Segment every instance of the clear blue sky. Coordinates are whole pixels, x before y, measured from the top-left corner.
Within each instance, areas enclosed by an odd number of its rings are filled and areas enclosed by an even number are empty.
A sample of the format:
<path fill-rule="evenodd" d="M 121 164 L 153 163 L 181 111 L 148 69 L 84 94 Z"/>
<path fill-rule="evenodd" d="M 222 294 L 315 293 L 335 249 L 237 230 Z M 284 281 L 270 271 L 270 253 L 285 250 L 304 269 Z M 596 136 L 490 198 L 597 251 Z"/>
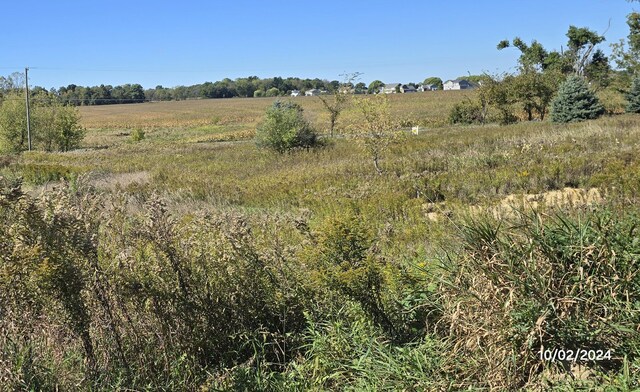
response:
<path fill-rule="evenodd" d="M 51 88 L 70 84 L 85 85 L 140 83 L 147 89 L 159 84 L 168 87 L 256 75 L 260 77 L 291 76 L 338 80 L 344 72 L 363 72 L 361 80 L 367 83 L 377 78 L 385 82 L 418 82 L 429 76 L 438 76 L 445 80 L 472 73 L 513 71 L 519 53 L 514 49 L 496 51 L 496 44 L 501 40 L 519 36 L 528 43 L 535 38 L 548 49 L 558 49 L 568 41 L 565 35 L 569 26 L 588 27 L 602 34 L 610 23 L 602 49 L 609 53 L 609 44 L 627 36 L 626 15 L 640 5 L 623 0 L 449 1 L 306 0 L 150 1 L 33 0 L 28 2 L 8 1 L 2 4 L 2 32 L 0 56 L 0 76 L 30 67 L 30 84 Z"/>

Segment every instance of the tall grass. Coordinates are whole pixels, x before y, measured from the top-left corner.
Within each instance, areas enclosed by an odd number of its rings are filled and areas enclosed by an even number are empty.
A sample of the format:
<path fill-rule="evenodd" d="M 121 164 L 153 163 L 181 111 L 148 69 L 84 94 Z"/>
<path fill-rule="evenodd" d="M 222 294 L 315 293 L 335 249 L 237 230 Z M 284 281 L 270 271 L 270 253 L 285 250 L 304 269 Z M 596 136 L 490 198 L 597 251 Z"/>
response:
<path fill-rule="evenodd" d="M 638 389 L 638 262 L 639 122 L 628 114 L 569 126 L 540 123 L 454 127 L 441 126 L 438 98 L 452 105 L 461 95 L 425 95 L 391 97 L 392 112 L 408 122 L 429 127 L 390 149 L 384 160 L 384 175 L 374 174 L 368 158 L 348 139 L 336 138 L 328 149 L 279 155 L 257 150 L 252 143 L 243 141 L 272 100 L 223 100 L 180 103 L 180 108 L 155 104 L 105 108 L 114 112 L 95 112 L 87 149 L 68 153 L 30 152 L 0 160 L 0 390 L 355 390 L 568 389 L 603 387 L 613 390 Z M 540 360 L 539 348 L 613 349 L 612 359 L 571 365 Z M 312 122 L 324 124 L 324 114 L 314 99 L 301 100 Z M 132 143 L 128 134 L 139 125 L 145 131 L 145 139 Z M 566 201 L 556 195 L 584 195 L 590 189 L 597 197 Z M 218 136 L 240 135 L 238 141 L 214 142 Z M 354 113 L 344 112 L 345 123 Z"/>

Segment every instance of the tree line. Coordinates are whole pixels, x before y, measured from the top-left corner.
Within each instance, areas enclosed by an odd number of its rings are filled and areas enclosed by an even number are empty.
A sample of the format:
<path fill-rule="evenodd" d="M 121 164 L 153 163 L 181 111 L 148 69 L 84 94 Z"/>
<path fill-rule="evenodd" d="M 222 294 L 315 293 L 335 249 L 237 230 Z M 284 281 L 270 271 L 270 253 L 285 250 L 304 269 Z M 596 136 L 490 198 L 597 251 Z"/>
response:
<path fill-rule="evenodd" d="M 341 83 L 337 80 L 333 80 L 287 77 L 260 78 L 256 76 L 250 76 L 233 80 L 228 78 L 214 82 L 208 82 L 187 86 L 165 87 L 159 84 L 154 88 L 145 89 L 139 84 L 127 84 L 115 86 L 102 84 L 98 86 L 81 86 L 73 84 L 48 90 L 39 86 L 31 87 L 32 96 L 44 96 L 55 97 L 61 104 L 79 106 L 130 103 L 138 103 L 148 101 L 165 101 L 210 98 L 253 97 L 275 97 L 289 94 L 293 90 L 301 90 L 318 89 L 332 93 L 340 87 Z M 0 77 L 0 103 L 7 94 L 21 91 L 24 87 L 24 77 L 22 73 L 17 72 L 5 77 Z M 366 85 L 362 82 L 354 86 L 362 91 L 366 91 Z"/>
<path fill-rule="evenodd" d="M 148 102 L 213 98 L 254 97 L 275 97 L 288 95 L 294 90 L 306 91 L 312 89 L 316 89 L 332 94 L 342 87 L 348 87 L 353 93 L 360 94 L 371 92 L 377 92 L 384 83 L 379 80 L 375 80 L 368 85 L 362 82 L 350 82 L 346 85 L 340 81 L 315 78 L 281 77 L 260 78 L 256 76 L 249 76 L 233 80 L 228 78 L 214 82 L 208 82 L 186 86 L 166 87 L 159 85 L 153 88 L 144 89 L 140 84 L 135 83 L 115 86 L 102 84 L 97 86 L 83 86 L 71 84 L 57 88 L 46 89 L 40 86 L 31 87 L 31 94 L 35 96 L 43 96 L 57 99 L 62 105 L 82 106 Z M 24 74 L 16 72 L 8 76 L 0 76 L 0 101 L 9 93 L 22 91 L 24 87 Z M 442 79 L 435 77 L 427 77 L 423 83 L 428 84 L 434 84 L 442 89 Z M 415 87 L 421 83 L 406 83 Z M 477 80 L 481 76 L 472 76 L 472 80 Z"/>

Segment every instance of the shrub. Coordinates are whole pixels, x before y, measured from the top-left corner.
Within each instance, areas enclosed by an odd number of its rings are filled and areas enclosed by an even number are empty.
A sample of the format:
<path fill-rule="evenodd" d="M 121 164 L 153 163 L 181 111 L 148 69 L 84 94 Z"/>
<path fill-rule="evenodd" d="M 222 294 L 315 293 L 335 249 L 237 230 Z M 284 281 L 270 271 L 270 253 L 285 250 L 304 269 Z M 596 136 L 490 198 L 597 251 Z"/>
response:
<path fill-rule="evenodd" d="M 328 287 L 358 303 L 364 311 L 376 325 L 380 327 L 392 338 L 398 338 L 398 333 L 385 307 L 383 300 L 383 291 L 385 284 L 385 279 L 383 273 L 383 264 L 376 253 L 376 249 L 373 232 L 363 221 L 363 216 L 347 212 L 335 217 L 327 218 L 316 234 L 316 241 L 309 256 L 317 265 L 321 279 Z"/>
<path fill-rule="evenodd" d="M 640 113 L 640 77 L 633 78 L 631 89 L 626 96 L 627 101 L 626 112 L 629 113 Z"/>
<path fill-rule="evenodd" d="M 478 103 L 470 101 L 464 101 L 454 105 L 449 114 L 448 121 L 452 124 L 477 124 L 482 123 L 483 120 L 482 109 L 481 105 Z"/>
<path fill-rule="evenodd" d="M 54 127 L 56 135 L 55 141 L 59 151 L 67 151 L 78 148 L 85 135 L 85 129 L 80 124 L 78 109 L 70 106 L 58 106 L 55 112 Z"/>
<path fill-rule="evenodd" d="M 278 100 L 266 111 L 266 117 L 264 121 L 257 129 L 257 146 L 271 149 L 279 153 L 283 153 L 296 148 L 310 148 L 322 145 L 315 131 L 303 116 L 303 110 L 301 106 L 292 102 L 285 102 Z"/>
<path fill-rule="evenodd" d="M 132 142 L 137 142 L 141 141 L 145 139 L 145 131 L 140 128 L 135 128 L 131 133 L 130 137 Z"/>
<path fill-rule="evenodd" d="M 278 88 L 274 87 L 273 87 L 269 89 L 268 89 L 265 94 L 268 97 L 276 97 L 280 95 L 280 92 Z"/>
<path fill-rule="evenodd" d="M 78 148 L 85 134 L 85 130 L 80 124 L 78 109 L 70 106 L 66 106 L 50 101 L 35 101 L 31 108 L 31 134 L 34 147 L 48 151 L 67 151 Z M 26 107 L 17 94 L 4 102 L 0 108 L 0 151 L 9 152 L 18 152 L 26 150 L 28 146 L 26 127 Z"/>
<path fill-rule="evenodd" d="M 26 120 L 26 108 L 23 100 L 20 99 L 18 95 L 11 95 L 4 100 L 0 106 L 0 152 L 19 152 L 27 149 Z"/>
<path fill-rule="evenodd" d="M 604 109 L 597 98 L 594 93 L 590 91 L 584 79 L 575 75 L 568 78 L 564 83 L 560 85 L 557 96 L 553 99 L 551 118 L 553 122 L 562 123 L 566 123 L 598 118 L 604 113 Z"/>

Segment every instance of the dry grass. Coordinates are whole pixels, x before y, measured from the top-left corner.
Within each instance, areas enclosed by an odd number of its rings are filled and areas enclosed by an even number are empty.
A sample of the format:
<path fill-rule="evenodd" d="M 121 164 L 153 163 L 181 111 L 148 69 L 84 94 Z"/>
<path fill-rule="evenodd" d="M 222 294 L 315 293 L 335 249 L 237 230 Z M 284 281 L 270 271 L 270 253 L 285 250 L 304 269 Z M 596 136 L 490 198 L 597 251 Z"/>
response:
<path fill-rule="evenodd" d="M 280 97 L 278 98 L 255 98 L 209 99 L 114 105 L 80 107 L 83 125 L 89 129 L 129 129 L 137 127 L 148 128 L 184 128 L 208 125 L 251 125 L 260 121 L 266 108 L 276 99 L 291 99 L 300 104 L 312 122 L 319 122 L 328 118 L 318 97 Z M 473 91 L 436 91 L 435 92 L 408 94 L 394 94 L 390 95 L 393 112 L 397 115 L 412 116 L 420 120 L 440 121 L 446 118 L 451 107 L 461 100 L 473 96 Z"/>
<path fill-rule="evenodd" d="M 249 139 L 273 98 L 188 101 L 81 108 L 88 135 L 83 149 L 66 153 L 30 152 L 0 161 L 0 175 L 10 180 L 21 175 L 30 188 L 67 177 L 76 198 L 87 174 L 95 200 L 126 200 L 119 209 L 104 210 L 106 228 L 98 233 L 108 271 L 130 274 L 135 291 L 157 277 L 157 289 L 170 301 L 180 297 L 171 282 L 176 282 L 168 261 L 181 252 L 184 264 L 192 268 L 195 290 L 210 290 L 198 280 L 203 270 L 213 277 L 231 275 L 210 293 L 218 294 L 232 287 L 243 294 L 262 267 L 238 277 L 227 270 L 241 261 L 227 255 L 225 269 L 206 258 L 226 249 L 237 249 L 239 239 L 252 239 L 241 257 L 263 254 L 275 262 L 269 270 L 282 277 L 282 291 L 274 290 L 274 298 L 286 299 L 295 278 L 308 283 L 314 275 L 303 255 L 313 255 L 326 224 L 336 217 L 355 216 L 377 239 L 369 257 L 380 263 L 380 297 L 395 322 L 418 331 L 424 339 L 420 345 L 389 346 L 385 337 L 361 322 L 365 316 L 347 297 L 314 281 L 303 290 L 319 290 L 319 296 L 303 298 L 312 319 L 298 322 L 316 330 L 316 336 L 295 335 L 309 344 L 285 371 L 296 371 L 276 379 L 294 382 L 284 388 L 256 388 L 266 390 L 340 390 L 350 384 L 354 390 L 434 390 L 439 382 L 451 389 L 491 388 L 507 390 L 538 382 L 542 366 L 527 337 L 546 326 L 543 344 L 572 342 L 592 329 L 585 321 L 596 320 L 596 307 L 575 311 L 575 317 L 539 318 L 548 309 L 563 309 L 575 295 L 563 284 L 577 259 L 605 291 L 584 292 L 608 307 L 619 282 L 617 260 L 629 261 L 630 271 L 636 271 L 638 243 L 633 214 L 607 227 L 605 214 L 589 215 L 598 208 L 615 216 L 636 208 L 640 195 L 640 119 L 633 115 L 607 117 L 591 122 L 561 126 L 543 121 L 503 126 L 444 126 L 450 107 L 474 93 L 440 92 L 390 96 L 392 111 L 404 125 L 423 125 L 426 130 L 392 147 L 382 160 L 384 175 L 377 175 L 368 156 L 349 138 L 336 137 L 329 148 L 278 155 L 257 149 Z M 152 314 L 173 308 L 143 306 L 131 313 L 144 327 L 130 326 L 131 340 L 148 347 L 144 359 L 134 344 L 129 353 L 146 373 L 150 368 L 145 358 L 158 358 L 159 337 L 184 339 L 186 347 L 194 343 L 190 330 L 177 333 Z M 166 358 L 158 373 L 194 389 L 211 381 L 179 380 L 192 371 L 211 378 L 219 370 L 175 362 L 171 365 Z M 246 353 L 251 360 L 222 373 L 233 386 L 263 381 L 256 354 Z M 309 120 L 322 130 L 329 124 L 318 98 L 298 98 Z M 197 317 L 187 313 L 172 319 L 200 330 L 204 342 L 223 335 L 201 328 Z M 633 345 L 622 346 L 625 334 L 601 334 L 600 346 L 620 347 L 632 354 Z M 452 287 L 442 288 L 436 263 L 450 267 Z M 538 205 L 529 217 L 508 215 L 514 209 Z M 469 215 L 476 221 L 468 225 L 466 242 L 460 240 L 460 226 Z M 137 128 L 145 129 L 145 139 L 134 143 L 128 134 Z M 575 231 L 570 222 L 579 213 L 596 220 L 588 227 L 579 214 Z M 355 119 L 356 111 L 345 111 L 342 126 Z M 626 310 L 618 317 L 627 323 L 638 319 Z M 213 306 L 209 293 L 202 292 L 202 307 Z M 130 296 L 133 307 L 139 294 L 133 291 L 112 298 Z M 605 309 L 626 309 L 619 295 L 614 305 Z M 565 215 L 562 221 L 548 217 L 551 210 Z M 576 333 L 564 327 L 566 320 L 580 327 Z M 149 339 L 136 338 L 146 325 Z M 193 297 L 184 296 L 184 309 L 189 309 Z M 125 316 L 115 330 L 129 328 Z M 597 269 L 611 265 L 609 278 Z M 353 274 L 348 284 L 366 281 Z M 114 281 L 114 291 L 130 288 Z M 241 304 L 237 316 L 246 315 L 246 306 Z M 166 382 L 165 389 L 182 389 L 174 384 Z M 183 358 L 183 351 L 176 345 L 176 358 Z M 114 348 L 108 339 L 98 347 Z M 619 247 L 610 252 L 608 238 Z M 589 285 L 575 284 L 572 289 L 583 290 Z M 117 264 L 126 259 L 131 271 Z M 148 380 L 156 380 L 156 373 L 148 372 Z M 231 236 L 211 237 L 212 232 Z M 581 240 L 590 234 L 591 244 Z M 250 294 L 265 292 L 255 287 Z M 19 223 L 30 220 L 6 218 Z M 547 220 L 543 228 L 538 215 Z M 521 263 L 534 258 L 537 263 Z"/>

